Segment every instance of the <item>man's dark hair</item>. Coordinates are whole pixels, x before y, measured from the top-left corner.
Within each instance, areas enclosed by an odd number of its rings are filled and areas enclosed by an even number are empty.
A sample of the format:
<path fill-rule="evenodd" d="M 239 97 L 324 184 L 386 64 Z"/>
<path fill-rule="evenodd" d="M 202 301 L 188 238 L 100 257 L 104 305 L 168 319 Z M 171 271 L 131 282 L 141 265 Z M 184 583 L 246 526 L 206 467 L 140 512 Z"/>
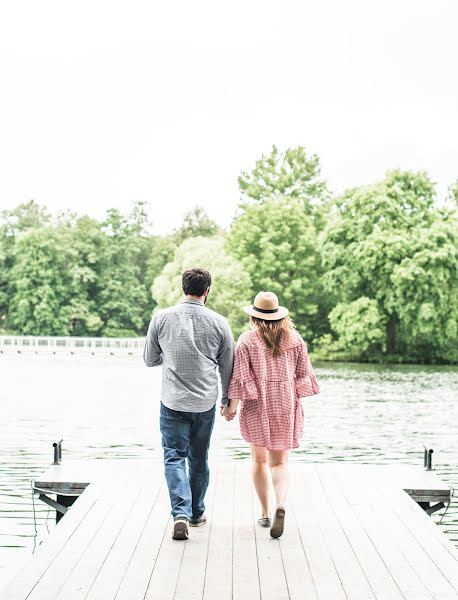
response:
<path fill-rule="evenodd" d="M 193 268 L 185 271 L 182 276 L 182 283 L 183 291 L 186 295 L 203 296 L 205 292 L 211 285 L 211 275 L 207 270 L 199 268 Z"/>

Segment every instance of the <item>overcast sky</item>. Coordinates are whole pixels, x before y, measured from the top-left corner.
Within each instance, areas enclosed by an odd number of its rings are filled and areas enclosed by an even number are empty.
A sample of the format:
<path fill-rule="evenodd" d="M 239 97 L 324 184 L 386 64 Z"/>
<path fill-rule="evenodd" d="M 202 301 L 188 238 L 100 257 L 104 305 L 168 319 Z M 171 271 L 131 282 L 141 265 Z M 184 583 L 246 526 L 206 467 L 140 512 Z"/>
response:
<path fill-rule="evenodd" d="M 237 177 L 275 144 L 281 148 L 299 145 L 320 156 L 324 175 L 334 190 L 379 180 L 392 167 L 428 170 L 443 192 L 458 176 L 458 3 L 454 0 L 308 0 L 178 1 L 34 1 L 2 2 L 0 10 L 0 209 L 11 208 L 32 198 L 55 211 L 68 208 L 100 217 L 109 206 L 128 211 L 133 200 L 150 201 L 156 231 L 162 233 L 177 225 L 184 213 L 198 203 L 222 226 L 229 223 L 238 202 Z"/>

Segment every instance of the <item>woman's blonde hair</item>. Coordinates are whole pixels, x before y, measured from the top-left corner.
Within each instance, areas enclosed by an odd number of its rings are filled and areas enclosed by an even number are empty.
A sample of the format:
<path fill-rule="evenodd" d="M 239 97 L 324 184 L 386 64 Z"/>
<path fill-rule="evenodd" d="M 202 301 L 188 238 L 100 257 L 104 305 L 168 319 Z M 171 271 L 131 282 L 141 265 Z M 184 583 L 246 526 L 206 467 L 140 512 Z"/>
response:
<path fill-rule="evenodd" d="M 271 353 L 275 357 L 281 356 L 281 350 L 280 346 L 282 340 L 289 336 L 291 330 L 295 329 L 294 323 L 289 316 L 283 318 L 278 320 L 266 320 L 251 316 L 250 317 L 250 321 L 254 329 L 258 331 L 268 347 Z"/>

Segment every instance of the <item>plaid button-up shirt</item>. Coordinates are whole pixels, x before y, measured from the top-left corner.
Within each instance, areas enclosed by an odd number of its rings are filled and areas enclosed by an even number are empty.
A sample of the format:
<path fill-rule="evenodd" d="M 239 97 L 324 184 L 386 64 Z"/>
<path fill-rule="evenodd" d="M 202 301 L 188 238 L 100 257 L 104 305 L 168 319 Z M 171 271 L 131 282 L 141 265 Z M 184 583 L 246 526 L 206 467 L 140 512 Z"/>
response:
<path fill-rule="evenodd" d="M 232 333 L 227 320 L 197 300 L 187 298 L 177 305 L 160 311 L 152 318 L 148 330 L 144 350 L 144 362 L 149 367 L 163 365 L 161 401 L 168 407 L 174 410 L 189 412 L 204 412 L 213 407 L 218 397 L 218 370 L 220 375 L 222 391 L 222 404 L 228 405 L 227 392 L 232 373 L 234 356 L 234 345 Z"/>

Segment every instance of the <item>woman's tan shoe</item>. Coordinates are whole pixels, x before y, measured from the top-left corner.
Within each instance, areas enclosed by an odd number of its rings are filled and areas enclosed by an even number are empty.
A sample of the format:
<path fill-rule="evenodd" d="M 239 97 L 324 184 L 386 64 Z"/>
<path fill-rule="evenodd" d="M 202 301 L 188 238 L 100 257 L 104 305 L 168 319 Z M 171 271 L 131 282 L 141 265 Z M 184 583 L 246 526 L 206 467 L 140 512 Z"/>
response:
<path fill-rule="evenodd" d="M 283 534 L 284 528 L 285 514 L 285 510 L 283 506 L 279 506 L 276 510 L 273 524 L 271 528 L 270 533 L 271 537 L 275 538 L 279 538 Z"/>

